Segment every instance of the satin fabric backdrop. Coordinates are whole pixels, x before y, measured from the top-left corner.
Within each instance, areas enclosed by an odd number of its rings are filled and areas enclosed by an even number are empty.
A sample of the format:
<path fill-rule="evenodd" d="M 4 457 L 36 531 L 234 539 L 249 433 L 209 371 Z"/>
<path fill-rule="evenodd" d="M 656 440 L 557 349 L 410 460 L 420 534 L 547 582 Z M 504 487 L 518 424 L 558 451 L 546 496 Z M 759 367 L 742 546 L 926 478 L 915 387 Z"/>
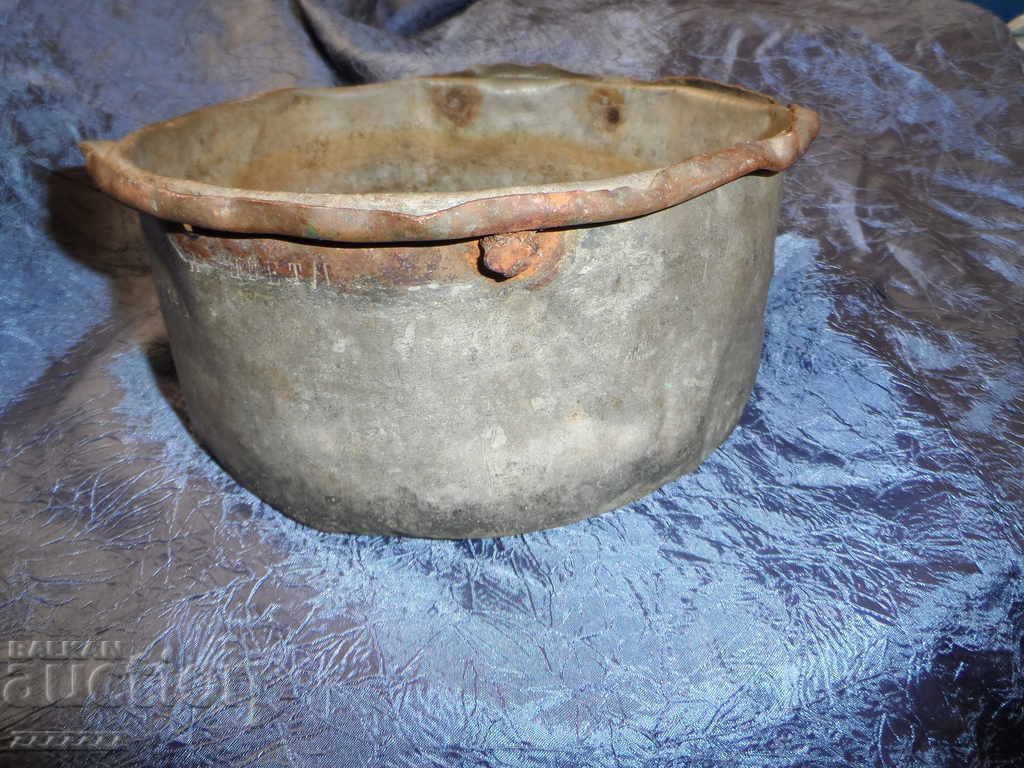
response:
<path fill-rule="evenodd" d="M 8 640 L 63 639 L 116 642 L 103 686 L 53 707 L 28 671 L 5 666 L 0 732 L 69 730 L 121 734 L 114 751 L 5 752 L 10 764 L 71 765 L 906 766 L 1017 765 L 1022 756 L 1022 517 L 1024 229 L 1024 58 L 996 17 L 956 2 L 583 2 L 367 3 L 320 0 L 1 2 L 0 218 L 4 272 L 0 287 L 0 656 L 33 654 Z M 451 542 L 320 534 L 291 522 L 236 485 L 189 436 L 135 215 L 90 188 L 74 145 L 82 138 L 111 138 L 199 106 L 280 86 L 349 84 L 500 62 L 547 62 L 572 70 L 647 78 L 688 73 L 743 85 L 820 111 L 823 134 L 788 175 L 759 381 L 739 428 L 700 470 L 616 512 L 560 529 L 506 539 Z"/>

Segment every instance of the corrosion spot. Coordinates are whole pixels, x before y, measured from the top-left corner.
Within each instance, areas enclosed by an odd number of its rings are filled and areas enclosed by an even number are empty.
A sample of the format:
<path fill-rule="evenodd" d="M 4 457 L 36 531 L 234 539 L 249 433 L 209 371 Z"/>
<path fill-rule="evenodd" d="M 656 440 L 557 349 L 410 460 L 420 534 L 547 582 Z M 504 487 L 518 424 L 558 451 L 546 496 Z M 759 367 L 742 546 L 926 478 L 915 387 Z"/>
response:
<path fill-rule="evenodd" d="M 490 235 L 480 240 L 481 257 L 484 274 L 490 276 L 499 281 L 517 276 L 523 272 L 537 260 L 539 248 L 536 233 L 531 231 Z"/>
<path fill-rule="evenodd" d="M 611 88 L 595 88 L 589 98 L 589 106 L 596 119 L 598 125 L 606 130 L 614 130 L 623 120 L 623 105 L 624 99 L 621 91 Z"/>
<path fill-rule="evenodd" d="M 525 231 L 485 236 L 478 241 L 480 254 L 477 266 L 479 273 L 499 283 L 514 278 L 516 282 L 533 289 L 542 287 L 552 280 L 559 269 L 566 250 L 566 243 L 569 235 L 564 229 L 543 232 Z"/>
<path fill-rule="evenodd" d="M 466 85 L 460 85 L 431 90 L 431 97 L 434 107 L 448 120 L 460 127 L 469 124 L 475 118 L 482 100 L 482 95 L 479 89 Z"/>

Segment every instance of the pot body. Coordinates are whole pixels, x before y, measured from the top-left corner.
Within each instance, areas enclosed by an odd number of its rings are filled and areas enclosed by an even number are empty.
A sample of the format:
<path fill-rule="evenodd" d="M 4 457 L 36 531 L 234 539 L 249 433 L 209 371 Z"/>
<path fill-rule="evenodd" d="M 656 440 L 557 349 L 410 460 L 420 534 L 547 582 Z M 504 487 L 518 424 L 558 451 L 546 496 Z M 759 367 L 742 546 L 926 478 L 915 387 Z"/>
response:
<path fill-rule="evenodd" d="M 628 220 L 541 232 L 534 237 L 531 267 L 507 279 L 487 269 L 487 238 L 397 245 L 346 245 L 185 229 L 150 219 L 155 279 L 178 373 L 194 429 L 217 459 L 248 488 L 293 518 L 322 530 L 451 538 L 497 536 L 551 527 L 614 509 L 691 470 L 732 431 L 748 398 L 759 362 L 782 174 L 749 174 L 678 205 Z"/>

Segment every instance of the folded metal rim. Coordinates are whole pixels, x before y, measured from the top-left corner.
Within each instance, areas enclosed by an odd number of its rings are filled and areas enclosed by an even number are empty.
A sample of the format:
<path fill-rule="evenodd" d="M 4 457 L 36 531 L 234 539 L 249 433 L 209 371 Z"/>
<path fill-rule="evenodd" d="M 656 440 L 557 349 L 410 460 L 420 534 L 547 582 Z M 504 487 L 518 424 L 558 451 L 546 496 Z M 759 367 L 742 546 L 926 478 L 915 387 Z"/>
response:
<path fill-rule="evenodd" d="M 278 235 L 344 242 L 385 242 L 451 240 L 501 233 L 600 223 L 648 214 L 690 199 L 756 170 L 782 171 L 798 160 L 819 132 L 819 117 L 814 111 L 798 105 L 788 105 L 786 125 L 774 135 L 694 156 L 668 166 L 625 175 L 582 181 L 442 193 L 400 193 L 342 194 L 281 192 L 228 187 L 154 173 L 132 163 L 130 150 L 143 135 L 160 129 L 172 121 L 150 125 L 117 141 L 84 141 L 79 144 L 91 177 L 102 190 L 126 204 L 163 219 L 227 232 Z M 709 80 L 690 77 L 650 81 L 582 75 L 545 66 L 525 67 L 499 65 L 455 74 L 420 78 L 441 83 L 456 78 L 514 77 L 586 79 L 620 86 L 703 88 L 777 107 L 782 105 L 763 94 Z M 388 83 L 354 87 L 383 88 Z M 237 101 L 260 99 L 269 92 Z"/>

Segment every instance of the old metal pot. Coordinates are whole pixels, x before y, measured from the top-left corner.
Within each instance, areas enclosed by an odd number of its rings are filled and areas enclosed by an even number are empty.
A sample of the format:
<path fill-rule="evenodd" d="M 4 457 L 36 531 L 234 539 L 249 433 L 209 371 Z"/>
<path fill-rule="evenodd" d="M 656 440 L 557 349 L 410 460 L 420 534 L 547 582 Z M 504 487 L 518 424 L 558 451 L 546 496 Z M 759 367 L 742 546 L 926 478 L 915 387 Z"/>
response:
<path fill-rule="evenodd" d="M 646 82 L 503 65 L 469 72 L 355 87 L 281 90 L 203 109 L 138 131 L 117 142 L 83 142 L 89 172 L 102 190 L 154 217 L 154 274 L 180 380 L 195 430 L 224 467 L 255 493 L 298 520 L 324 530 L 443 537 L 495 536 L 554 526 L 613 509 L 696 467 L 732 430 L 749 395 L 758 365 L 783 170 L 800 156 L 818 131 L 816 114 L 742 89 L 688 77 Z"/>

